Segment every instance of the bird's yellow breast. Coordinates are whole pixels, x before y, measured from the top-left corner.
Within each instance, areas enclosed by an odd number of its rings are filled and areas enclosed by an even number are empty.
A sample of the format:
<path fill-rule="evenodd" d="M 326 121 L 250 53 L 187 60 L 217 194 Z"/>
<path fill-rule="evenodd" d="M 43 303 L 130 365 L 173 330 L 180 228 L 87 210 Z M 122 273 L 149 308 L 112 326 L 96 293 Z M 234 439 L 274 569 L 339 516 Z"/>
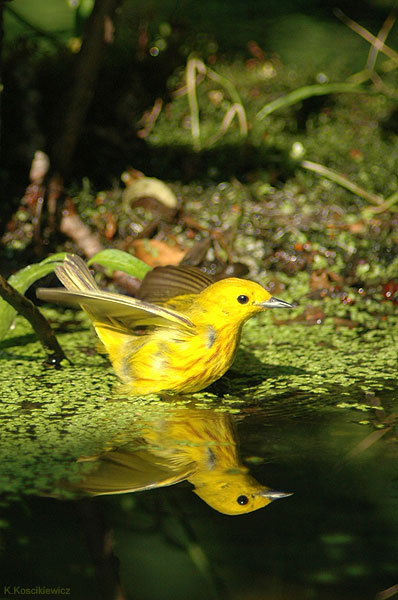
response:
<path fill-rule="evenodd" d="M 236 332 L 236 327 L 225 327 L 217 330 L 213 325 L 202 325 L 194 336 L 188 336 L 179 332 L 159 330 L 148 335 L 131 338 L 123 342 L 123 347 L 115 347 L 114 355 L 110 354 L 110 358 L 113 363 L 120 378 L 132 387 L 135 394 L 154 393 L 161 391 L 186 392 L 194 392 L 202 389 L 222 376 L 230 366 L 234 358 L 240 337 L 240 331 Z"/>

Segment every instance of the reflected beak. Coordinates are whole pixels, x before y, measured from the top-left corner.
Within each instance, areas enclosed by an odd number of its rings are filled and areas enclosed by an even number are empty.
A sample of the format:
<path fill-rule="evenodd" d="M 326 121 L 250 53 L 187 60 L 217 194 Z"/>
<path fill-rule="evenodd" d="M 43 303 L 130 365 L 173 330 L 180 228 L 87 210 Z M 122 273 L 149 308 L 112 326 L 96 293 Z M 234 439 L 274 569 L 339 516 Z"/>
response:
<path fill-rule="evenodd" d="M 261 496 L 265 497 L 271 500 L 274 500 L 284 498 L 293 495 L 293 493 L 282 492 L 277 490 L 269 489 L 264 489 L 257 493 Z"/>
<path fill-rule="evenodd" d="M 281 300 L 275 297 L 271 297 L 268 301 L 260 303 L 259 305 L 265 308 L 293 308 L 293 305 L 283 300 Z"/>

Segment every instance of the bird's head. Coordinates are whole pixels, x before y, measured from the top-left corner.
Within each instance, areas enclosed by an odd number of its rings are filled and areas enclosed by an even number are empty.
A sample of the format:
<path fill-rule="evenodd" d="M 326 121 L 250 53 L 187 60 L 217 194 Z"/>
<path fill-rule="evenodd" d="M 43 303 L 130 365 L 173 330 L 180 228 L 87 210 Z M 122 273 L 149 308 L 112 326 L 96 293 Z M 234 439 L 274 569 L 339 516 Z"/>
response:
<path fill-rule="evenodd" d="M 210 475 L 207 480 L 203 475 L 200 481 L 192 481 L 195 486 L 194 492 L 211 507 L 219 512 L 229 515 L 237 515 L 249 513 L 264 507 L 271 503 L 274 500 L 289 496 L 292 494 L 274 490 L 262 485 L 252 477 L 243 471 L 235 470 L 235 472 L 225 472 L 218 478 Z"/>
<path fill-rule="evenodd" d="M 257 283 L 250 281 L 237 278 L 228 278 L 214 283 L 202 291 L 197 297 L 197 303 L 200 309 L 226 321 L 242 324 L 253 315 L 259 312 L 272 308 L 292 308 L 290 304 L 274 297 L 265 289 Z"/>

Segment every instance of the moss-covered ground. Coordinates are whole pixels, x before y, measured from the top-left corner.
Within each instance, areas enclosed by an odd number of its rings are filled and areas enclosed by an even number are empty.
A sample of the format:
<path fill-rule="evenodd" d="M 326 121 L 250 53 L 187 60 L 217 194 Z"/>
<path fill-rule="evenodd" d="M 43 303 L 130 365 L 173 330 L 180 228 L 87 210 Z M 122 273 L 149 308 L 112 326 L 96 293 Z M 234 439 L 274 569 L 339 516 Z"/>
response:
<path fill-rule="evenodd" d="M 96 335 L 84 313 L 41 306 L 69 360 L 51 365 L 30 326 L 20 315 L 0 343 L 0 488 L 5 506 L 3 555 L 12 583 L 27 581 L 70 585 L 76 598 L 97 598 L 90 559 L 84 553 L 81 534 L 91 523 L 76 524 L 75 504 L 36 496 L 72 497 L 71 489 L 95 463 L 80 460 L 141 439 L 143 425 L 170 413 L 170 406 L 228 413 L 237 425 L 236 442 L 242 459 L 257 480 L 295 495 L 249 516 L 231 519 L 213 511 L 191 492 L 190 484 L 94 500 L 87 506 L 104 508 L 115 535 L 121 575 L 128 597 L 163 598 L 245 597 L 345 599 L 386 598 L 396 593 L 397 507 L 398 176 L 397 56 L 378 53 L 372 66 L 368 43 L 316 7 L 315 14 L 286 14 L 278 21 L 279 3 L 264 4 L 252 29 L 244 27 L 256 3 L 231 3 L 227 20 L 222 2 L 191 6 L 197 22 L 182 40 L 184 27 L 171 19 L 175 1 L 149 18 L 139 3 L 125 2 L 113 49 L 108 52 L 65 190 L 55 214 L 42 198 L 28 194 L 20 202 L 32 152 L 58 133 L 55 107 L 63 93 L 54 94 L 54 79 L 68 87 L 71 52 L 27 37 L 8 47 L 5 63 L 4 128 L 5 151 L 1 179 L 8 187 L 4 230 L 0 250 L 0 269 L 5 276 L 60 250 L 88 254 L 75 238 L 60 234 L 62 215 L 76 213 L 103 247 L 123 250 L 144 260 L 193 264 L 216 276 L 237 275 L 259 281 L 274 295 L 294 304 L 293 310 L 267 312 L 247 322 L 234 365 L 222 379 L 194 397 L 127 397 L 106 357 L 98 351 Z M 159 188 L 141 198 L 129 188 L 136 173 L 129 166 L 167 183 L 177 199 L 177 206 L 166 209 Z M 127 291 L 109 269 L 98 269 L 98 282 L 111 290 Z M 145 49 L 131 33 L 131 23 L 144 23 L 147 36 Z M 187 61 L 195 55 L 196 76 L 187 87 Z M 385 16 L 379 2 L 377 18 L 368 26 L 375 34 Z M 375 3 L 365 3 L 356 15 L 365 23 L 365 9 L 376 11 Z M 395 25 L 386 43 L 397 47 Z M 185 19 L 191 5 L 178 3 Z M 50 276 L 38 285 L 58 285 Z M 72 20 L 61 37 L 72 36 Z M 8 37 L 12 18 L 4 15 Z"/>
<path fill-rule="evenodd" d="M 217 79 L 206 78 L 195 87 L 199 109 L 200 136 L 194 138 L 190 127 L 194 116 L 184 93 L 178 94 L 165 106 L 147 136 L 155 172 L 168 164 L 169 184 L 178 199 L 178 212 L 165 218 L 147 201 L 132 205 L 119 185 L 113 191 L 96 192 L 88 182 L 72 197 L 82 219 L 94 229 L 104 243 L 133 253 L 134 241 L 144 236 L 144 249 L 152 238 L 191 253 L 191 261 L 216 274 L 230 268 L 233 274 L 247 273 L 275 294 L 296 305 L 289 313 L 276 312 L 251 320 L 245 327 L 241 348 L 232 371 L 195 401 L 221 410 L 242 411 L 253 409 L 293 415 L 305 408 L 321 412 L 324 408 L 357 409 L 356 420 L 378 427 L 390 426 L 397 387 L 397 357 L 398 223 L 394 202 L 382 204 L 398 191 L 395 110 L 391 96 L 366 86 L 356 93 L 336 94 L 311 98 L 258 119 L 262 107 L 277 97 L 303 86 L 337 79 L 336 72 L 318 74 L 294 71 L 272 58 L 216 64 Z M 2 488 L 14 494 L 23 488 L 29 492 L 50 491 L 56 480 L 72 479 L 86 467 L 75 462 L 78 457 L 98 453 L 121 431 L 130 426 L 141 407 L 155 401 L 120 397 L 115 376 L 105 357 L 97 352 L 95 336 L 84 316 L 66 311 L 46 312 L 70 361 L 57 370 L 45 365 L 43 352 L 26 322 L 20 318 L 0 347 L 1 373 L 2 467 L 6 480 Z M 246 137 L 235 122 L 215 140 L 223 117 L 232 105 L 231 95 L 238 95 L 249 125 Z M 306 158 L 347 177 L 369 195 L 355 194 L 330 179 L 308 171 L 303 165 Z M 26 211 L 17 216 L 22 221 L 6 239 L 6 251 L 11 259 L 30 239 Z M 183 84 L 183 73 L 178 70 L 169 83 L 174 90 Z M 389 74 L 386 83 L 393 90 L 394 76 Z M 66 249 L 77 250 L 70 242 Z"/>

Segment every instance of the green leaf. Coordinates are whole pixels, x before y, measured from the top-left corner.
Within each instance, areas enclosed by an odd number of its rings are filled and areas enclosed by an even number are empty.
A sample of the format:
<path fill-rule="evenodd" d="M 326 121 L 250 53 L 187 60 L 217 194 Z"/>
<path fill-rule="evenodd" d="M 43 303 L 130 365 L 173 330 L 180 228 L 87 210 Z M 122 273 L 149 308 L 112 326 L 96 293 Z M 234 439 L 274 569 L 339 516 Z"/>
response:
<path fill-rule="evenodd" d="M 142 261 L 127 253 L 116 249 L 108 249 L 99 252 L 88 261 L 89 266 L 94 263 L 104 266 L 112 271 L 117 270 L 123 271 L 141 280 L 143 279 L 147 272 L 151 271 L 151 267 Z"/>
<path fill-rule="evenodd" d="M 48 257 L 41 262 L 27 266 L 9 277 L 8 281 L 16 290 L 22 294 L 35 282 L 53 271 L 57 265 L 61 264 L 67 253 L 59 253 Z M 4 300 L 0 298 L 0 339 L 3 339 L 12 324 L 17 312 L 13 307 Z"/>

